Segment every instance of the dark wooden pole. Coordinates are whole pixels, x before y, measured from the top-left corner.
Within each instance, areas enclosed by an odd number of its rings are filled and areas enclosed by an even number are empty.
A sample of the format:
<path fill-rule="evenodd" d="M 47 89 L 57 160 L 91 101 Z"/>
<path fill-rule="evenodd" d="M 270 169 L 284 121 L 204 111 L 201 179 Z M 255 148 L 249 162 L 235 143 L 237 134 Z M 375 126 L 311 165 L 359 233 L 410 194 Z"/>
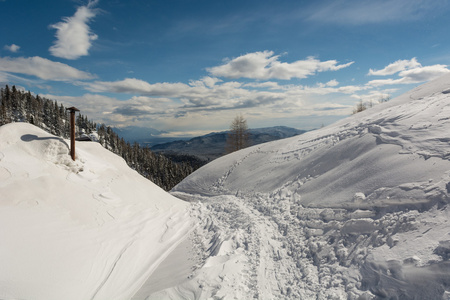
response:
<path fill-rule="evenodd" d="M 72 160 L 76 161 L 75 160 L 75 112 L 80 110 L 74 107 L 71 107 L 66 109 L 70 111 L 71 138 L 71 145 L 70 149 Z"/>

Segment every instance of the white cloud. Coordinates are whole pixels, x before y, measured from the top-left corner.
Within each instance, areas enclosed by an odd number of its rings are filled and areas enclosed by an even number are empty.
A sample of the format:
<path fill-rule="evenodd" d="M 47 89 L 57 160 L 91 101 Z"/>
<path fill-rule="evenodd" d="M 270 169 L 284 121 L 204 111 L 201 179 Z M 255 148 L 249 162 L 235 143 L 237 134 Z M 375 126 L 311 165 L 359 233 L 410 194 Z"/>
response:
<path fill-rule="evenodd" d="M 372 80 L 367 83 L 367 85 L 377 87 L 387 85 L 403 84 L 403 78 L 398 79 L 394 79 L 388 78 L 390 79 L 386 79 Z"/>
<path fill-rule="evenodd" d="M 337 80 L 333 79 L 334 80 L 331 80 L 325 83 L 319 83 L 316 85 L 322 88 L 327 87 L 334 87 L 339 85 L 339 82 Z"/>
<path fill-rule="evenodd" d="M 369 88 L 370 87 L 364 86 L 355 86 L 349 85 L 351 86 L 346 86 L 338 87 L 336 90 L 336 92 L 346 94 L 352 94 L 358 91 L 365 90 Z"/>
<path fill-rule="evenodd" d="M 337 80 L 334 79 L 329 81 L 324 85 L 334 87 L 340 84 L 339 83 Z"/>
<path fill-rule="evenodd" d="M 3 85 L 8 82 L 8 74 L 3 72 L 0 72 L 0 84 Z"/>
<path fill-rule="evenodd" d="M 265 82 L 255 82 L 247 83 L 244 85 L 245 87 L 260 88 L 267 88 L 273 90 L 279 90 L 283 88 L 276 82 L 268 81 Z"/>
<path fill-rule="evenodd" d="M 56 100 L 66 106 L 74 106 L 80 109 L 81 114 L 86 115 L 91 119 L 99 123 L 104 123 L 111 126 L 117 126 L 121 125 L 125 126 L 130 125 L 143 120 L 149 120 L 153 118 L 164 118 L 169 114 L 173 114 L 172 104 L 171 99 L 143 97 L 133 97 L 125 101 L 103 95 L 87 93 L 79 97 L 54 95 L 48 94 L 43 94 L 40 96 L 50 99 Z"/>
<path fill-rule="evenodd" d="M 82 115 L 87 115 L 91 119 L 95 119 L 96 122 L 104 122 L 106 116 L 110 114 L 113 108 L 122 103 L 117 99 L 101 95 L 91 94 L 85 94 L 81 97 L 69 96 L 63 96 L 51 94 L 41 94 L 41 96 L 50 99 L 56 100 L 64 105 L 68 107 L 74 106 L 81 110 Z"/>
<path fill-rule="evenodd" d="M 20 46 L 13 44 L 11 45 L 6 45 L 5 44 L 4 49 L 14 53 L 18 52 L 18 51 L 20 48 Z"/>
<path fill-rule="evenodd" d="M 385 90 L 381 91 L 376 90 L 372 91 L 371 90 L 368 94 L 356 95 L 352 95 L 352 97 L 356 99 L 361 100 L 365 103 L 369 103 L 376 104 L 380 102 L 382 100 L 390 98 L 392 92 L 395 92 L 392 90 Z"/>
<path fill-rule="evenodd" d="M 400 78 L 396 79 L 389 78 L 387 79 L 373 80 L 368 82 L 367 85 L 372 86 L 379 86 L 401 84 L 411 84 L 424 82 L 432 80 L 450 72 L 446 65 L 437 64 L 431 66 L 419 67 L 407 70 L 401 71 L 399 74 Z"/>
<path fill-rule="evenodd" d="M 201 79 L 196 81 L 190 81 L 190 85 L 193 86 L 201 87 L 205 87 L 205 86 L 210 88 L 214 86 L 216 83 L 221 82 L 223 81 L 219 79 L 214 77 L 206 76 Z"/>
<path fill-rule="evenodd" d="M 331 80 L 324 84 L 319 84 L 315 86 L 283 85 L 272 82 L 243 84 L 235 81 L 224 82 L 208 77 L 195 81 L 191 81 L 190 85 L 179 83 L 159 83 L 151 84 L 142 80 L 131 78 L 113 82 L 102 82 L 98 81 L 85 83 L 86 88 L 93 92 L 106 92 L 132 94 L 140 94 L 113 109 L 113 113 L 128 117 L 142 117 L 159 113 L 163 115 L 171 114 L 175 117 L 193 113 L 236 110 L 256 107 L 260 110 L 271 108 L 279 111 L 283 107 L 298 109 L 301 102 L 312 97 L 333 94 L 343 94 L 347 95 L 370 88 L 369 86 L 346 86 L 338 87 L 339 83 L 335 80 Z M 155 99 L 155 97 L 163 97 L 164 102 Z"/>
<path fill-rule="evenodd" d="M 108 92 L 119 93 L 138 94 L 150 96 L 160 96 L 171 97 L 176 96 L 192 88 L 186 84 L 180 83 L 159 83 L 151 84 L 145 81 L 134 78 L 126 78 L 126 79 L 119 81 L 112 82 L 98 81 L 90 83 L 86 83 L 86 87 L 89 91 L 96 92 Z"/>
<path fill-rule="evenodd" d="M 377 70 L 370 69 L 368 75 L 377 75 L 381 76 L 392 75 L 399 72 L 410 69 L 421 67 L 421 65 L 417 60 L 416 58 L 412 58 L 411 60 L 399 60 L 386 66 L 384 69 L 376 71 Z"/>
<path fill-rule="evenodd" d="M 0 71 L 30 75 L 46 80 L 61 81 L 82 80 L 95 78 L 95 76 L 89 73 L 81 71 L 66 64 L 51 61 L 47 59 L 35 56 L 27 58 L 21 57 L 16 58 L 4 57 L 0 57 Z"/>
<path fill-rule="evenodd" d="M 284 85 L 273 82 L 258 82 L 245 84 L 233 81 L 224 82 L 218 81 L 211 77 L 193 81 L 188 85 L 181 83 L 158 83 L 152 84 L 142 80 L 131 78 L 113 82 L 100 81 L 83 83 L 87 89 L 95 92 L 133 94 L 126 100 L 120 100 L 98 94 L 88 93 L 80 97 L 73 97 L 43 96 L 71 106 L 76 106 L 84 114 L 98 122 L 102 122 L 114 126 L 125 126 L 130 125 L 163 128 L 167 131 L 184 131 L 187 127 L 191 130 L 203 130 L 208 127 L 209 131 L 226 128 L 236 113 L 248 114 L 254 112 L 251 118 L 260 122 L 273 118 L 277 119 L 292 118 L 309 115 L 322 116 L 339 116 L 348 115 L 352 105 L 341 103 L 339 99 L 348 100 L 354 92 L 372 88 L 368 86 L 340 86 L 336 80 L 331 80 L 325 83 L 319 83 L 313 86 L 305 86 L 288 84 Z"/>
<path fill-rule="evenodd" d="M 56 37 L 57 39 L 49 49 L 52 55 L 58 57 L 68 59 L 76 59 L 82 56 L 88 55 L 88 51 L 92 45 L 92 41 L 96 40 L 98 36 L 92 33 L 88 25 L 89 21 L 96 15 L 96 10 L 93 8 L 98 1 L 90 1 L 88 5 L 79 7 L 73 17 L 67 17 L 63 18 L 63 21 L 49 26 L 56 30 Z"/>
<path fill-rule="evenodd" d="M 274 51 L 264 51 L 260 52 L 249 53 L 233 59 L 220 66 L 209 68 L 207 70 L 212 76 L 231 78 L 247 78 L 264 80 L 275 79 L 289 80 L 293 78 L 297 78 L 301 79 L 313 75 L 318 72 L 331 71 L 335 71 L 350 66 L 353 62 L 346 63 L 339 66 L 337 60 L 320 61 L 313 57 L 309 57 L 305 60 L 299 60 L 292 63 L 279 62 L 279 55 L 274 55 Z"/>
<path fill-rule="evenodd" d="M 437 64 L 437 65 L 428 66 L 406 70 L 399 73 L 400 76 L 404 78 L 405 83 L 418 83 L 427 81 L 432 80 L 450 72 L 450 70 L 448 70 L 446 65 Z"/>

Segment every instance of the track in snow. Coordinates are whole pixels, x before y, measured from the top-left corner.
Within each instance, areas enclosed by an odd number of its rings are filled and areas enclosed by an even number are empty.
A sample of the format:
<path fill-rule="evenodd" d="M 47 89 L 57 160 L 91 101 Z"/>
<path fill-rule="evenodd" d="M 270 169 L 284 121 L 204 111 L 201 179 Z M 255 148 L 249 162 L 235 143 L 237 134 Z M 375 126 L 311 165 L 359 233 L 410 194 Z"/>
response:
<path fill-rule="evenodd" d="M 450 215 L 450 207 L 434 208 L 427 212 L 420 213 L 414 209 L 377 215 L 375 211 L 328 208 L 309 208 L 301 206 L 292 195 L 281 191 L 276 194 L 262 194 L 207 197 L 177 193 L 173 195 L 192 201 L 192 214 L 199 224 L 194 234 L 196 252 L 202 257 L 197 268 L 183 285 L 167 289 L 164 293 L 155 294 L 148 299 L 157 299 L 169 295 L 168 299 L 186 298 L 186 292 L 193 296 L 186 299 L 379 299 L 385 296 L 412 299 L 418 293 L 424 296 L 443 297 L 450 289 L 450 276 L 444 272 L 434 274 L 429 270 L 442 270 L 448 265 L 445 261 L 449 247 L 445 244 L 434 245 L 433 241 L 446 229 L 445 221 Z M 408 251 L 415 240 L 422 246 L 420 257 Z M 418 288 L 418 282 L 435 283 L 422 285 Z M 435 224 L 430 224 L 430 219 L 435 220 Z M 389 257 L 389 262 L 383 260 Z"/>

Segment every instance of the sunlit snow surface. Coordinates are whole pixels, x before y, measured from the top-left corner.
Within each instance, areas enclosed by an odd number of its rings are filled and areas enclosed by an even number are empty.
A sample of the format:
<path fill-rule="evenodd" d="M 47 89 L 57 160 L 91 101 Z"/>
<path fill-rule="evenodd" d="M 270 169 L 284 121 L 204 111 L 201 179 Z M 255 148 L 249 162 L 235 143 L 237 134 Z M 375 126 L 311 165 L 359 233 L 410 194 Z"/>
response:
<path fill-rule="evenodd" d="M 449 203 L 450 179 L 450 76 L 445 76 L 386 103 L 381 104 L 325 128 L 288 139 L 255 146 L 218 159 L 198 170 L 173 189 L 169 195 L 127 167 L 121 158 L 105 150 L 98 143 L 77 143 L 78 161 L 71 162 L 66 142 L 25 123 L 0 126 L 0 299 L 131 299 L 136 300 L 159 299 L 450 299 L 450 212 Z"/>
<path fill-rule="evenodd" d="M 77 143 L 77 159 L 74 163 L 69 156 L 68 141 L 50 135 L 32 125 L 15 123 L 0 127 L 0 299 L 75 299 L 130 299 L 169 252 L 180 243 L 191 229 L 188 206 L 183 202 L 171 196 L 129 168 L 122 159 L 101 147 L 98 143 Z"/>
<path fill-rule="evenodd" d="M 186 282 L 153 295 L 150 299 L 180 299 L 189 292 L 199 299 L 450 299 L 450 211 L 448 207 L 450 186 L 450 75 L 421 86 L 402 96 L 359 113 L 330 126 L 295 137 L 252 147 L 218 159 L 198 170 L 173 189 L 172 194 L 194 203 L 201 223 L 195 233 L 203 243 L 205 254 L 203 267 L 199 267 Z"/>

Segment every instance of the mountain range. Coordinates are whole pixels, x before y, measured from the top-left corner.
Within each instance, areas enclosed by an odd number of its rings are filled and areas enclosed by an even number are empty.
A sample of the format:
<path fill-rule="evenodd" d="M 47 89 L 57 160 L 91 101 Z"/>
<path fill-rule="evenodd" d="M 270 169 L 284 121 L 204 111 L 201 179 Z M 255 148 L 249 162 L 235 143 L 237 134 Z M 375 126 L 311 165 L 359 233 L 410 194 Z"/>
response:
<path fill-rule="evenodd" d="M 181 140 L 155 145 L 151 147 L 152 152 L 163 153 L 167 155 L 175 154 L 178 155 L 186 155 L 193 156 L 204 162 L 208 162 L 226 154 L 226 143 L 228 131 L 221 132 L 214 132 L 203 136 L 197 137 L 187 140 Z M 250 146 L 299 135 L 304 133 L 307 131 L 283 126 L 277 126 L 273 127 L 248 129 L 249 137 Z"/>

